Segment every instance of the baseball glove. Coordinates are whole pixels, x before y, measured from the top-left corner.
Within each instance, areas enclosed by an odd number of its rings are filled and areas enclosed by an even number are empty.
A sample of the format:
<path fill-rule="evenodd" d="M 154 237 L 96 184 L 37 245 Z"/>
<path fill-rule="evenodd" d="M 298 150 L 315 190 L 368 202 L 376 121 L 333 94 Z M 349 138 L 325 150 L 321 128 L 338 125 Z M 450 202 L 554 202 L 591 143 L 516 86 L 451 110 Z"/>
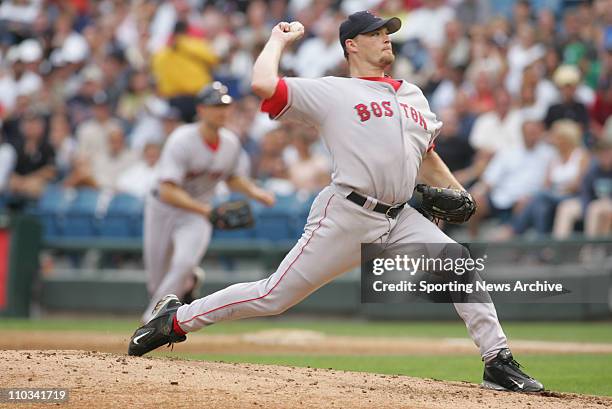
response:
<path fill-rule="evenodd" d="M 210 220 L 213 226 L 218 229 L 228 230 L 251 227 L 255 224 L 250 205 L 246 200 L 237 200 L 223 203 L 213 209 L 210 216 Z"/>
<path fill-rule="evenodd" d="M 415 187 L 415 191 L 421 195 L 421 206 L 419 210 L 434 221 L 443 220 L 448 223 L 459 224 L 466 222 L 474 213 L 476 209 L 476 205 L 473 199 L 469 193 L 465 191 L 455 189 L 434 187 L 423 184 L 419 184 Z"/>

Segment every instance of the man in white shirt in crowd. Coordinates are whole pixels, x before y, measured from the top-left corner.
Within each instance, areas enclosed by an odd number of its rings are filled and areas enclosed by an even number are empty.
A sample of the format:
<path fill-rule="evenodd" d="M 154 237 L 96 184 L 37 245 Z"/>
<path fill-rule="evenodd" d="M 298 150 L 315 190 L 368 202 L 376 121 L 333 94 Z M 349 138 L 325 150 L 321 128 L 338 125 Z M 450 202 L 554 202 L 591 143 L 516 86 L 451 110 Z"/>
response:
<path fill-rule="evenodd" d="M 501 149 L 505 150 L 522 146 L 521 131 L 520 133 L 522 120 L 518 111 L 512 108 L 512 98 L 506 89 L 499 87 L 495 93 L 495 110 L 480 115 L 475 122 L 469 137 L 470 143 L 475 150 L 484 150 L 493 153 Z"/>
<path fill-rule="evenodd" d="M 143 147 L 142 157 L 135 163 L 120 174 L 118 178 L 116 186 L 117 190 L 144 199 L 146 194 L 150 192 L 157 177 L 155 167 L 159 159 L 161 151 L 161 145 L 154 143 L 148 143 Z"/>
<path fill-rule="evenodd" d="M 526 120 L 522 125 L 522 134 L 524 146 L 501 150 L 496 153 L 483 174 L 481 181 L 472 188 L 471 192 L 477 204 L 478 210 L 469 223 L 470 234 L 473 238 L 477 237 L 481 221 L 488 216 L 495 216 L 503 219 L 509 219 L 513 211 L 517 211 L 529 200 L 530 196 L 540 189 L 544 184 L 547 168 L 555 153 L 553 148 L 542 141 L 544 134 L 544 127 L 541 121 Z"/>
<path fill-rule="evenodd" d="M 331 16 L 325 16 L 317 25 L 318 31 L 318 35 L 305 40 L 303 44 L 299 49 L 292 64 L 295 71 L 299 76 L 307 78 L 317 78 L 327 75 L 339 66 L 344 63 L 344 57 L 342 48 L 338 41 L 338 22 Z"/>

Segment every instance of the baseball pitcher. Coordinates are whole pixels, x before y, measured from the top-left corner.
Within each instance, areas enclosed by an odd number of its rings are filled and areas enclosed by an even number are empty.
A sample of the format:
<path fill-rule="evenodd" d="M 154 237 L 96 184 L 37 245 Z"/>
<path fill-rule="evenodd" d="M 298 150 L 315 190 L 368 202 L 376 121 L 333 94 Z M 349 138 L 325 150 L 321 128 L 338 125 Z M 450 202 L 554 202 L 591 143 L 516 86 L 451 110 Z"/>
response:
<path fill-rule="evenodd" d="M 153 312 L 153 318 L 134 333 L 127 353 L 140 356 L 166 343 L 185 341 L 185 334 L 222 321 L 279 314 L 302 300 L 314 291 L 345 272 L 360 265 L 360 243 L 454 243 L 437 226 L 406 203 L 411 198 L 417 179 L 429 185 L 449 187 L 459 191 L 464 191 L 434 150 L 434 141 L 442 125 L 431 110 L 421 90 L 410 82 L 385 77 L 384 71 L 395 60 L 389 37 L 401 27 L 399 18 L 381 19 L 365 11 L 352 14 L 339 26 L 340 41 L 349 65 L 350 78 L 326 77 L 317 79 L 279 78 L 278 67 L 283 49 L 304 35 L 304 28 L 300 22 L 282 22 L 274 27 L 269 39 L 253 67 L 252 90 L 263 99 L 262 109 L 274 118 L 292 118 L 316 126 L 333 159 L 332 183 L 321 192 L 313 203 L 303 235 L 271 276 L 256 282 L 237 284 L 183 306 L 173 294 L 163 298 Z M 483 385 L 490 388 L 517 391 L 541 391 L 542 384 L 524 373 L 512 356 L 492 303 L 455 303 L 455 308 L 463 320 L 485 363 Z M 466 193 L 459 196 L 468 203 L 472 198 Z"/>

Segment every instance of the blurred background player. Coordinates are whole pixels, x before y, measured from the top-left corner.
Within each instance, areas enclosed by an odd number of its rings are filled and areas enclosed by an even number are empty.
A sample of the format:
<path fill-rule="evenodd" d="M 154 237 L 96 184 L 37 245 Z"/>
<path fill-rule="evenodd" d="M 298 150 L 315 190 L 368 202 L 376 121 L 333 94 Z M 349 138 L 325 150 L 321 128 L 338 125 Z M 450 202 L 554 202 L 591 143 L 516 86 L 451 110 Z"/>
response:
<path fill-rule="evenodd" d="M 164 295 L 170 293 L 178 294 L 182 299 L 189 301 L 201 284 L 203 273 L 198 266 L 209 244 L 212 233 L 212 227 L 208 219 L 211 211 L 211 203 L 216 185 L 224 180 L 230 188 L 268 206 L 274 205 L 274 196 L 255 185 L 251 180 L 240 173 L 240 161 L 244 159 L 240 142 L 234 134 L 223 127 L 227 120 L 228 108 L 232 101 L 225 86 L 217 81 L 202 90 L 196 97 L 196 108 L 199 121 L 179 127 L 169 137 L 163 149 L 157 168 L 157 181 L 146 201 L 144 232 L 144 258 L 147 275 L 148 290 L 152 301 L 143 314 L 143 322 L 147 321 L 156 302 Z"/>

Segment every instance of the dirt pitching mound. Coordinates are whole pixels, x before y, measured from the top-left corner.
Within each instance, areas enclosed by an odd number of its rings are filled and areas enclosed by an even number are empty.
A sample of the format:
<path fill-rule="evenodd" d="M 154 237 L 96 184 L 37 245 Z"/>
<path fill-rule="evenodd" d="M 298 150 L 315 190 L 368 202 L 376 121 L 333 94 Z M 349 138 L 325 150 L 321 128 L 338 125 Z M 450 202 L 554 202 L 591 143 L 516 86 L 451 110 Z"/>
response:
<path fill-rule="evenodd" d="M 602 408 L 612 406 L 612 398 L 554 393 L 532 394 L 506 393 L 484 390 L 473 384 L 457 382 L 445 382 L 407 377 L 317 369 L 245 364 L 229 364 L 178 360 L 165 358 L 138 358 L 101 352 L 37 350 L 23 351 L 0 351 L 0 376 L 4 388 L 68 388 L 70 396 L 69 401 L 59 406 L 70 408 L 125 408 L 129 407 L 150 408 L 200 407 L 213 408 L 375 408 L 520 408 Z M 27 407 L 49 407 L 48 404 L 32 405 Z M 9 403 L 0 406 L 13 408 L 15 404 Z"/>

